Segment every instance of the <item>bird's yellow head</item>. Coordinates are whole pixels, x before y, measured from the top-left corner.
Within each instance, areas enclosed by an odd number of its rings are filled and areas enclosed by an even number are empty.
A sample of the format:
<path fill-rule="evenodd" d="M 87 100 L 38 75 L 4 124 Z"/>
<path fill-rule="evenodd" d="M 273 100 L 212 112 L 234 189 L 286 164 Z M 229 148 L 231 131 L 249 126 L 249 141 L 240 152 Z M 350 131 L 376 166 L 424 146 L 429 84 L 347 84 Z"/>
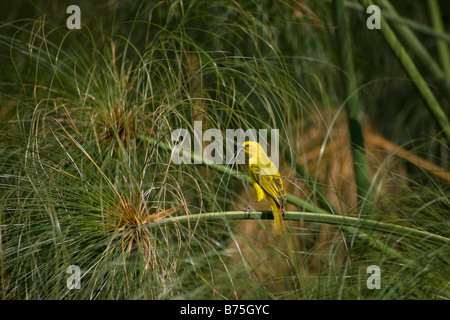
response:
<path fill-rule="evenodd" d="M 266 166 L 272 166 L 274 167 L 276 171 L 276 167 L 273 164 L 270 159 L 267 155 L 264 149 L 258 142 L 254 141 L 246 141 L 248 142 L 244 142 L 240 148 L 244 150 L 245 154 L 249 157 L 249 163 L 250 165 L 254 164 Z"/>
<path fill-rule="evenodd" d="M 258 154 L 261 147 L 259 143 L 255 141 L 247 141 L 243 143 L 242 147 L 246 155 L 250 155 L 249 156 Z"/>

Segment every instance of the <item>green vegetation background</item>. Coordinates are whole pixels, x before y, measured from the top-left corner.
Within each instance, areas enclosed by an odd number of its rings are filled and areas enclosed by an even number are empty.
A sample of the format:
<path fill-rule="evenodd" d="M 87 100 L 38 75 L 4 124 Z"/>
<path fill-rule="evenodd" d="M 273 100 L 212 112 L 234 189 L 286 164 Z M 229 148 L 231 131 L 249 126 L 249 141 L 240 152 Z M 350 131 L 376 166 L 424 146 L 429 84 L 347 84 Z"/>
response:
<path fill-rule="evenodd" d="M 449 144 L 450 82 L 449 55 L 450 1 L 374 1 L 382 8 L 382 30 L 366 29 L 368 1 L 110 1 L 27 1 L 2 3 L 0 17 L 0 296 L 4 299 L 449 299 Z M 280 129 L 281 172 L 289 199 L 286 234 L 278 237 L 267 214 L 268 204 L 259 203 L 250 219 L 242 209 L 256 200 L 243 165 L 176 165 L 171 162 L 171 131 L 180 128 L 192 129 L 195 120 L 202 121 L 204 129 Z M 66 8 L 72 4 L 80 5 L 82 30 L 68 30 Z M 381 288 L 372 290 L 367 287 L 369 265 L 381 268 Z M 80 266 L 81 289 L 68 289 L 69 265 Z"/>

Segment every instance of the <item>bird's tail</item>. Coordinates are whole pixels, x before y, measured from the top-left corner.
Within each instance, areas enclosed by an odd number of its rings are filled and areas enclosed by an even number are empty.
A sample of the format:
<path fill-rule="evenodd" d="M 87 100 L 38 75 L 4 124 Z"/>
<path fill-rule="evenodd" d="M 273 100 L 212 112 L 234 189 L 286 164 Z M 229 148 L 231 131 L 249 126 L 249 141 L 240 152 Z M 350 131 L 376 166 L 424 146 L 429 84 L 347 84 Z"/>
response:
<path fill-rule="evenodd" d="M 278 234 L 282 235 L 283 234 L 284 226 L 284 222 L 281 207 L 274 199 L 269 199 L 270 202 L 274 218 L 275 228 Z"/>

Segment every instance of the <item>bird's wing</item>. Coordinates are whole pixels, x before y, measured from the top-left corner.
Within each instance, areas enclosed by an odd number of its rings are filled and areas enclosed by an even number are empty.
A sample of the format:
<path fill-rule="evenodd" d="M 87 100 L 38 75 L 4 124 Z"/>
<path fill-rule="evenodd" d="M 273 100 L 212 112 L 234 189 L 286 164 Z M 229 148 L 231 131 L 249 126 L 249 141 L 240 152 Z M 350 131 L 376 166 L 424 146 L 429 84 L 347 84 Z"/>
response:
<path fill-rule="evenodd" d="M 260 201 L 264 199 L 266 197 L 265 194 L 264 190 L 260 187 L 257 181 L 253 180 L 253 178 L 252 177 L 253 182 L 253 186 L 257 196 L 257 200 Z"/>
<path fill-rule="evenodd" d="M 249 172 L 252 178 L 263 190 L 267 195 L 274 199 L 279 206 L 284 206 L 285 192 L 281 178 L 277 170 L 276 171 L 272 170 L 263 170 L 268 168 L 261 168 L 257 165 L 249 165 Z M 261 174 L 265 172 L 267 174 Z"/>

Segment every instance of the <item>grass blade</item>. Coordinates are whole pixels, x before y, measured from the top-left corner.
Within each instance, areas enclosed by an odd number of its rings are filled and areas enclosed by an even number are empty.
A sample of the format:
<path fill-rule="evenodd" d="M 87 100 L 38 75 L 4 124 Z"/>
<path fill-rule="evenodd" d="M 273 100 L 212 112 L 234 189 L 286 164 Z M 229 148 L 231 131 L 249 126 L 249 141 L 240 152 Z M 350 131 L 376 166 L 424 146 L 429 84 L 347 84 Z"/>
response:
<path fill-rule="evenodd" d="M 434 29 L 438 32 L 445 33 L 445 30 L 443 24 L 441 12 L 439 6 L 438 0 L 429 0 L 427 2 L 430 13 L 430 19 Z M 436 39 L 438 52 L 443 70 L 445 74 L 448 83 L 450 80 L 450 55 L 448 46 L 442 39 Z"/>

